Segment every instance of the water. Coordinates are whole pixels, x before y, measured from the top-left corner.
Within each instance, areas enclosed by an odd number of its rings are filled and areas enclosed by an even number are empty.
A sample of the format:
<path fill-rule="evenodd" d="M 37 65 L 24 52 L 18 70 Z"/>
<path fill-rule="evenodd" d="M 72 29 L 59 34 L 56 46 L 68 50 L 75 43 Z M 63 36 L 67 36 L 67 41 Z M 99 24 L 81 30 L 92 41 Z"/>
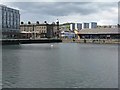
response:
<path fill-rule="evenodd" d="M 3 46 L 3 87 L 12 88 L 64 88 L 117 88 L 118 86 L 118 46 L 116 45 L 107 45 L 91 44 L 87 44 L 67 43 L 60 43 L 58 44 L 53 44 L 53 46 L 50 45 L 52 44 L 37 44 L 17 45 Z"/>

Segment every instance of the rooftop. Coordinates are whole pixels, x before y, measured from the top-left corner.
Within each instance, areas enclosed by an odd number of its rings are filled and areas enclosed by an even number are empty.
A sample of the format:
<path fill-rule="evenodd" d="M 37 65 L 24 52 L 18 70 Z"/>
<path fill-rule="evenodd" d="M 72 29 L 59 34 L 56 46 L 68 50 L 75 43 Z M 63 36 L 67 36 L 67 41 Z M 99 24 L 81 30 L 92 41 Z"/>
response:
<path fill-rule="evenodd" d="M 89 29 L 85 28 L 87 29 L 83 29 L 79 31 L 79 34 L 118 34 L 119 33 L 120 35 L 120 29 L 116 28 L 97 28 Z"/>

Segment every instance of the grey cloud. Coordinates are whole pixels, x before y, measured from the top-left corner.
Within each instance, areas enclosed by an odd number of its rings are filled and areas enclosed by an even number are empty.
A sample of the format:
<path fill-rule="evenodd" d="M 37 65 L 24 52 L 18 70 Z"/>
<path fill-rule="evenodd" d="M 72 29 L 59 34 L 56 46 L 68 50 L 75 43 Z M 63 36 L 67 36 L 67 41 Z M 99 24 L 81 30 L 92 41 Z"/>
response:
<path fill-rule="evenodd" d="M 26 13 L 34 13 L 39 14 L 43 15 L 42 14 L 53 16 L 67 16 L 73 14 L 88 15 L 94 13 L 100 12 L 101 10 L 110 9 L 110 7 L 115 7 L 115 4 L 113 3 L 103 3 L 95 2 L 97 3 L 93 2 L 92 3 L 90 2 L 11 2 L 13 3 L 9 3 L 9 4 L 19 8 L 22 10 L 26 11 Z"/>
<path fill-rule="evenodd" d="M 116 7 L 114 8 L 118 7 L 117 4 L 118 6 L 117 2 L 7 2 L 6 5 L 19 8 L 20 9 L 21 17 L 21 21 L 26 21 L 24 22 L 30 21 L 34 22 L 38 21 L 42 22 L 46 20 L 49 22 L 53 22 L 54 21 L 58 18 L 58 19 L 62 19 L 60 21 L 68 22 L 72 19 L 72 21 L 74 21 L 74 17 L 78 19 L 78 21 L 83 20 L 79 18 L 83 18 L 81 17 L 84 16 L 89 19 L 91 20 L 89 16 L 91 14 L 93 14 L 94 20 L 97 20 L 98 21 L 96 17 L 94 16 L 98 15 L 104 11 L 110 11 L 112 15 L 111 8 Z M 67 17 L 71 17 L 72 14 L 73 18 L 68 18 L 64 21 L 64 16 Z M 100 16 L 101 18 L 98 19 L 102 19 L 102 17 L 103 16 Z M 113 22 L 115 21 L 117 20 L 113 20 Z"/>

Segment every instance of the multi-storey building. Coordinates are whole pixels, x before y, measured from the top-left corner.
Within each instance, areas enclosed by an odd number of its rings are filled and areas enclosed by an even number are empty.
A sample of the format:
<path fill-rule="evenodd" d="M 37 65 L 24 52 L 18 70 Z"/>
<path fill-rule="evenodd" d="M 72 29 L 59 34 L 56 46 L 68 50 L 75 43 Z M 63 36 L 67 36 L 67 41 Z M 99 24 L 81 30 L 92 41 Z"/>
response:
<path fill-rule="evenodd" d="M 49 38 L 56 37 L 57 33 L 57 25 L 53 23 L 51 24 L 43 23 L 45 24 L 39 24 L 36 23 L 32 24 L 21 24 L 20 26 L 21 38 L 30 38 L 34 39 L 45 38 Z"/>
<path fill-rule="evenodd" d="M 0 24 L 0 29 L 2 34 L 2 38 L 5 39 L 12 39 L 19 38 L 20 23 L 20 15 L 19 10 L 18 10 L 11 8 L 8 7 L 3 5 L 0 5 L 0 21 L 1 19 Z"/>
<path fill-rule="evenodd" d="M 44 24 L 21 24 L 20 27 L 21 34 L 21 38 L 40 38 L 46 35 L 47 31 L 47 26 Z"/>

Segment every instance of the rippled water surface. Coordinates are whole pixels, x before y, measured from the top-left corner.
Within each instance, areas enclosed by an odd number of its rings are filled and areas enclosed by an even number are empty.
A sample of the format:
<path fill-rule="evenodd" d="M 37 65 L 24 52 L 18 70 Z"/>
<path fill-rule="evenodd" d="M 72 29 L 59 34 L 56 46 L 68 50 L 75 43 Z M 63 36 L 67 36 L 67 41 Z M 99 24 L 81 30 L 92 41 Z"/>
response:
<path fill-rule="evenodd" d="M 53 46 L 50 45 L 52 44 L 36 44 L 16 45 L 9 45 L 3 46 L 2 56 L 3 58 L 3 87 L 13 88 L 17 87 L 22 88 L 51 88 L 71 88 L 69 87 L 78 88 L 117 88 L 118 86 L 118 46 L 116 45 L 107 45 L 91 44 L 87 44 L 67 43 L 60 43 L 58 44 L 53 44 Z"/>

